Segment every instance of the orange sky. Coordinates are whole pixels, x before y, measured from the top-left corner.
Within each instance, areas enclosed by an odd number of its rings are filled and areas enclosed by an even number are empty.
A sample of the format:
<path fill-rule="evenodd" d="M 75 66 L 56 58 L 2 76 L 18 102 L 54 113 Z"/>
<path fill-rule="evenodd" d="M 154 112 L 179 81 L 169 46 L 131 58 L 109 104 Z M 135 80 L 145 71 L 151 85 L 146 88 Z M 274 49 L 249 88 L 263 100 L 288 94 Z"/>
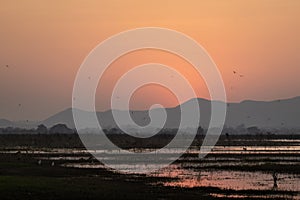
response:
<path fill-rule="evenodd" d="M 300 71 L 300 36 L 300 0 L 251 0 L 247 1 L 233 0 L 224 1 L 212 0 L 203 1 L 199 0 L 191 1 L 165 1 L 157 0 L 147 1 L 129 0 L 125 1 L 73 0 L 67 1 L 29 0 L 25 1 L 9 0 L 0 0 L 0 71 L 0 90 L 1 94 L 0 103 L 0 118 L 17 119 L 42 119 L 52 114 L 71 106 L 72 88 L 76 73 L 85 56 L 99 43 L 108 37 L 121 31 L 139 27 L 152 26 L 164 27 L 177 30 L 188 35 L 196 40 L 207 50 L 218 66 L 224 80 L 229 101 L 240 101 L 246 99 L 268 100 L 296 96 L 300 95 L 299 75 Z M 199 97 L 209 98 L 206 88 L 202 80 L 190 70 L 186 70 L 189 66 L 172 55 L 144 51 L 133 53 L 117 60 L 111 70 L 111 74 L 119 74 L 132 66 L 152 59 L 173 65 L 188 76 Z M 167 106 L 171 106 L 177 103 L 166 90 L 146 87 L 135 94 L 136 100 L 132 103 L 139 109 L 158 101 Z M 107 109 L 108 105 L 109 89 L 117 76 L 108 75 L 107 81 L 100 85 L 97 95 L 97 109 Z M 239 78 L 233 75 L 233 69 L 242 74 L 245 78 Z M 153 96 L 157 97 L 152 101 L 148 100 Z M 4 67 L 8 64 L 9 68 Z"/>

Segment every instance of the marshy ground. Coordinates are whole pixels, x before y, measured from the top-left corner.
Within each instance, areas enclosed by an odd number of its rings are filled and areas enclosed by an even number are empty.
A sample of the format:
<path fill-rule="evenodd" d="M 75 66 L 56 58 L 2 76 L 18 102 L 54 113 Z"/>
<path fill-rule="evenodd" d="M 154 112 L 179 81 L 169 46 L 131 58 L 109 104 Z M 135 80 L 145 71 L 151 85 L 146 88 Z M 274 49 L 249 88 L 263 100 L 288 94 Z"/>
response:
<path fill-rule="evenodd" d="M 106 167 L 94 158 L 81 146 L 75 135 L 50 135 L 44 136 L 38 135 L 34 136 L 18 135 L 0 136 L 1 140 L 0 163 L 0 191 L 1 199 L 240 199 L 300 199 L 300 139 L 295 136 L 272 136 L 268 138 L 261 138 L 246 136 L 232 136 L 229 141 L 225 137 L 220 139 L 218 144 L 205 159 L 199 160 L 196 145 L 169 166 L 158 171 L 148 174 L 139 174 L 119 173 Z M 98 155 L 103 158 L 109 159 L 115 152 L 108 152 L 104 150 L 99 150 Z M 274 188 L 274 172 L 278 178 L 276 188 Z M 124 165 L 125 170 L 130 165 Z M 46 141 L 53 141 L 52 144 Z"/>

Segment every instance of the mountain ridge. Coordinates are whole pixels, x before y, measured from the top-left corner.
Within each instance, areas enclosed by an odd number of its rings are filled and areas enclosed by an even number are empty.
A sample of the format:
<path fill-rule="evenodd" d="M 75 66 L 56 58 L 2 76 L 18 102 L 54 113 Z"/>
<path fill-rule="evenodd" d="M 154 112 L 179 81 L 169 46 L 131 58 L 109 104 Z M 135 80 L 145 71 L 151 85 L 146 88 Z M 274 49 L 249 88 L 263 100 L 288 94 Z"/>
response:
<path fill-rule="evenodd" d="M 236 102 L 231 102 L 227 103 L 227 116 L 225 122 L 225 126 L 230 127 L 236 127 L 242 124 L 248 127 L 251 126 L 256 126 L 262 128 L 300 128 L 300 96 L 296 97 L 267 101 L 247 100 Z M 165 125 L 166 128 L 177 128 L 180 120 L 180 107 L 185 106 L 189 106 L 191 102 L 196 100 L 200 108 L 200 113 L 202 119 L 199 125 L 203 127 L 207 127 L 210 120 L 210 110 L 211 102 L 226 103 L 221 101 L 212 101 L 202 98 L 194 98 L 174 107 L 165 108 L 169 117 L 168 118 Z M 56 124 L 61 123 L 66 124 L 68 127 L 75 128 L 72 111 L 72 108 L 68 108 L 50 116 L 43 120 L 31 124 L 31 128 L 40 124 L 45 124 L 48 128 Z M 112 116 L 112 110 L 103 111 L 97 112 L 97 116 L 100 120 L 103 127 L 115 127 L 116 125 Z M 148 114 L 148 110 L 130 110 L 131 113 L 134 113 L 133 118 L 137 124 L 146 125 L 150 119 Z M 20 126 L 18 122 L 15 122 L 4 119 L 0 119 L 0 127 L 11 126 L 16 127 Z M 125 110 L 113 110 L 120 114 L 124 114 Z M 78 109 L 75 110 L 88 114 L 91 112 Z M 158 112 L 163 108 L 155 108 Z M 24 123 L 20 125 L 24 128 Z"/>

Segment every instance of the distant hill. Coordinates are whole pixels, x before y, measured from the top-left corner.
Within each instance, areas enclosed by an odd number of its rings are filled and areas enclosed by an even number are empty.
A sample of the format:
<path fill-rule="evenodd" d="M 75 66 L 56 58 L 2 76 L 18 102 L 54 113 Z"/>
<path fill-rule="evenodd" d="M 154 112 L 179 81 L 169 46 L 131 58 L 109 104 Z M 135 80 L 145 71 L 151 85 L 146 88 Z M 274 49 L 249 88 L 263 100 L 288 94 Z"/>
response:
<path fill-rule="evenodd" d="M 69 108 L 67 109 L 52 116 L 51 116 L 45 120 L 39 123 L 45 125 L 49 128 L 57 124 L 65 124 L 69 127 L 73 128 L 75 127 L 73 119 L 72 110 L 72 108 Z"/>
<path fill-rule="evenodd" d="M 0 127 L 7 127 L 14 126 L 14 123 L 11 121 L 4 119 L 0 119 Z"/>
<path fill-rule="evenodd" d="M 294 98 L 281 100 L 269 101 L 268 102 L 264 101 L 244 101 L 240 103 L 233 103 L 229 104 L 228 112 L 228 116 L 225 124 L 232 126 L 236 126 L 240 124 L 244 124 L 247 126 L 270 127 L 275 128 L 300 128 L 300 97 L 296 97 Z"/>
<path fill-rule="evenodd" d="M 225 125 L 227 126 L 234 127 L 243 124 L 247 127 L 252 126 L 256 126 L 262 128 L 300 128 L 300 97 L 295 97 L 295 98 L 271 101 L 243 101 L 239 103 L 227 103 L 227 115 Z M 74 122 L 71 107 L 50 117 L 39 123 L 42 123 L 49 127 L 61 123 L 65 124 L 69 127 L 74 128 Z M 201 119 L 200 125 L 204 127 L 208 126 L 210 118 L 211 101 L 198 98 L 200 99 L 193 99 L 180 105 L 183 106 L 190 107 L 192 101 L 198 101 L 200 109 Z M 173 128 L 178 126 L 180 119 L 180 107 L 178 106 L 174 108 L 167 108 L 166 110 L 168 118 L 165 127 L 169 128 Z M 97 112 L 97 115 L 100 120 L 101 125 L 104 127 L 114 127 L 116 125 L 113 119 L 111 110 L 104 112 Z M 137 124 L 144 125 L 149 124 L 148 111 L 130 111 L 134 120 L 135 120 Z M 84 111 L 76 110 L 88 116 L 92 113 Z M 126 111 L 116 111 L 121 115 Z M 161 109 L 156 109 L 156 112 L 161 112 Z"/>
<path fill-rule="evenodd" d="M 29 129 L 36 128 L 39 124 L 39 122 L 37 121 L 11 121 L 4 119 L 0 119 L 0 128 L 4 128 L 8 127 L 19 128 Z"/>

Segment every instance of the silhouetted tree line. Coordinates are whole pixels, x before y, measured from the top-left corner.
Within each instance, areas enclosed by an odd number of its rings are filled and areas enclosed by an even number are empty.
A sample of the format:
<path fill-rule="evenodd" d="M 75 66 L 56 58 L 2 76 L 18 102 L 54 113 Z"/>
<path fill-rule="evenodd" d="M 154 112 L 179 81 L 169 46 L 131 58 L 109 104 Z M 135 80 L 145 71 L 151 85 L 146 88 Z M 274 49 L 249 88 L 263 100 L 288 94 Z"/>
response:
<path fill-rule="evenodd" d="M 6 148 L 20 146 L 40 147 L 47 148 L 85 148 L 75 130 L 69 128 L 64 124 L 58 124 L 49 128 L 42 124 L 35 129 L 26 129 L 9 127 L 0 129 L 0 148 Z M 300 132 L 296 129 L 288 131 L 286 130 L 278 130 L 274 129 L 270 130 L 263 130 L 256 127 L 246 127 L 242 125 L 236 128 L 226 127 L 222 130 L 222 134 L 218 139 L 217 145 L 227 146 L 242 145 L 270 145 L 270 139 L 300 139 Z M 121 130 L 117 128 L 103 129 L 103 131 L 110 140 L 121 148 L 160 148 L 170 143 L 175 136 L 178 130 L 174 128 L 165 128 L 161 130 L 155 135 L 149 138 L 142 138 L 136 137 L 126 134 Z M 207 130 L 199 126 L 197 130 L 197 133 L 192 146 L 196 147 L 200 147 L 206 134 Z M 182 139 L 189 138 L 190 129 L 186 129 L 186 133 L 182 133 Z M 88 132 L 85 134 L 93 140 L 96 132 Z M 245 144 L 241 144 L 241 142 L 245 142 Z M 285 145 L 289 145 L 287 142 Z"/>

